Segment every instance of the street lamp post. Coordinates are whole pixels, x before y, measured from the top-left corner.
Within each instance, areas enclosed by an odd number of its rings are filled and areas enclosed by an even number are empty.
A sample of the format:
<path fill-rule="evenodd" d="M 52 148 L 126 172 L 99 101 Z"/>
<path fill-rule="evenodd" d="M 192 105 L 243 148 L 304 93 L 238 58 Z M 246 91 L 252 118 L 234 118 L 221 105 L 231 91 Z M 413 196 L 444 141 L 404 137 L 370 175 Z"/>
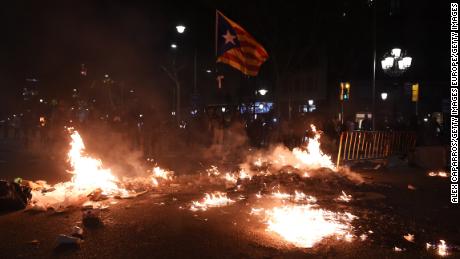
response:
<path fill-rule="evenodd" d="M 196 95 L 198 93 L 197 88 L 197 50 L 196 45 L 194 49 L 193 68 L 193 94 L 195 94 Z M 182 34 L 186 31 L 187 27 L 181 24 L 180 24 L 176 26 L 176 30 L 178 34 Z"/>
<path fill-rule="evenodd" d="M 411 67 L 412 63 L 412 57 L 408 56 L 407 53 L 400 48 L 394 48 L 390 50 L 392 51 L 386 53 L 381 60 L 381 66 L 384 72 L 391 77 L 399 77 L 404 73 Z M 417 102 L 416 104 L 416 116 L 417 114 Z"/>

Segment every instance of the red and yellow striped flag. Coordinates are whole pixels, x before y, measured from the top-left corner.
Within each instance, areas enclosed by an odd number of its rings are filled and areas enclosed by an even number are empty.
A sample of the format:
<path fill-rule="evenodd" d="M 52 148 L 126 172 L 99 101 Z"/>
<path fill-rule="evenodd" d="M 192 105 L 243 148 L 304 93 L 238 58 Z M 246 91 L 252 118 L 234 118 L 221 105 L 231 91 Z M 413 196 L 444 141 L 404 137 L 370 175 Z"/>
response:
<path fill-rule="evenodd" d="M 239 25 L 222 14 L 218 11 L 216 11 L 216 46 L 217 62 L 225 63 L 240 71 L 244 74 L 250 76 L 257 76 L 258 73 L 261 66 L 268 58 L 268 54 L 261 44 L 260 44 L 245 30 Z"/>

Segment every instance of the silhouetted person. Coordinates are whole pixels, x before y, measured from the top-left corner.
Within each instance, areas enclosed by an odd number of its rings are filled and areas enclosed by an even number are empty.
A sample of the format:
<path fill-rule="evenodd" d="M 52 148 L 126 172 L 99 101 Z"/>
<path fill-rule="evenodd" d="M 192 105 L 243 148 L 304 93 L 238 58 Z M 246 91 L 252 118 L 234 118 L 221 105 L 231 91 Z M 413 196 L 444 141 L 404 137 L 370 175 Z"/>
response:
<path fill-rule="evenodd" d="M 355 129 L 355 122 L 353 121 L 353 117 L 351 116 L 349 116 L 346 121 L 345 124 L 345 130 L 348 131 L 354 131 Z"/>
<path fill-rule="evenodd" d="M 361 130 L 368 131 L 372 130 L 372 122 L 369 118 L 367 114 L 365 114 L 365 118 L 362 120 L 361 125 Z"/>

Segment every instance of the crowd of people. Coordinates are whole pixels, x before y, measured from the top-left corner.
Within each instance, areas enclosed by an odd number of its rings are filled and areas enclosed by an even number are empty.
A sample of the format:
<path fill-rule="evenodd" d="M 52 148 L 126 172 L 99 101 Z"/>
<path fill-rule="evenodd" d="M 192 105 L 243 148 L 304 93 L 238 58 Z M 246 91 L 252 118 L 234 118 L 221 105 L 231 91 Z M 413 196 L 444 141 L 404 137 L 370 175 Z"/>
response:
<path fill-rule="evenodd" d="M 372 130 L 372 121 L 367 115 L 359 124 L 354 117 L 347 117 L 343 123 L 336 117 L 331 118 L 318 113 L 299 113 L 289 120 L 277 117 L 273 112 L 258 114 L 250 113 L 241 113 L 237 107 L 210 107 L 185 114 L 178 118 L 176 114 L 158 110 L 152 105 L 134 105 L 120 109 L 113 109 L 109 112 L 94 107 L 60 104 L 44 109 L 26 109 L 22 112 L 1 120 L 2 139 L 16 139 L 28 147 L 33 143 L 48 145 L 67 145 L 65 127 L 73 127 L 90 132 L 96 128 L 104 127 L 108 131 L 119 134 L 132 149 L 142 151 L 145 157 L 158 157 L 179 150 L 189 150 L 215 148 L 217 153 L 230 145 L 233 149 L 239 146 L 250 146 L 260 148 L 267 147 L 274 144 L 281 143 L 290 148 L 301 145 L 309 133 L 311 123 L 323 132 L 322 144 L 327 151 L 334 152 L 341 132 L 346 131 L 363 130 L 368 131 Z M 409 124 L 401 117 L 397 117 L 393 124 L 386 123 L 387 119 L 378 122 L 381 130 L 410 130 L 417 131 L 419 138 L 419 143 L 430 144 L 439 144 L 442 136 L 441 126 L 433 118 L 429 122 Z"/>

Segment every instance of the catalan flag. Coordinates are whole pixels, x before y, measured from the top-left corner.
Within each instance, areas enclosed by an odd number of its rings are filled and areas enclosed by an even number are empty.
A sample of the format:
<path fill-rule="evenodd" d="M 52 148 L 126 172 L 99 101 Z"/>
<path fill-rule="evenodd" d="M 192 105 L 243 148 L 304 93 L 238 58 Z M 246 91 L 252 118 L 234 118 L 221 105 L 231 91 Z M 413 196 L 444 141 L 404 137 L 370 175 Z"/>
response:
<path fill-rule="evenodd" d="M 220 12 L 216 10 L 216 48 L 217 62 L 225 63 L 240 71 L 244 74 L 250 76 L 257 76 L 258 73 L 261 66 L 268 58 L 268 54 L 261 44 L 260 44 L 245 30 L 239 25 L 225 16 Z"/>

